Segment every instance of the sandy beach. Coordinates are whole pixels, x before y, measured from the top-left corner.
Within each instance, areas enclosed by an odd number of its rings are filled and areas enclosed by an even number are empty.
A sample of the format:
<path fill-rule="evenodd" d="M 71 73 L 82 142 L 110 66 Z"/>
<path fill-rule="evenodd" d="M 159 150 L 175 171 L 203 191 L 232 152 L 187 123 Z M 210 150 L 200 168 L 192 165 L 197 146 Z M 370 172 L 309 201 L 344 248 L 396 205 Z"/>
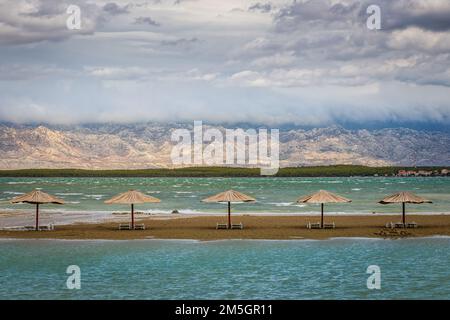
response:
<path fill-rule="evenodd" d="M 94 239 L 117 240 L 140 239 L 185 239 L 208 240 L 243 239 L 271 239 L 275 240 L 316 239 L 326 239 L 336 237 L 353 237 L 386 238 L 438 236 L 450 236 L 450 215 L 439 215 L 425 214 L 423 215 L 410 215 L 407 221 L 419 223 L 419 227 L 415 229 L 399 230 L 401 229 L 391 230 L 384 227 L 387 222 L 396 222 L 400 220 L 400 215 L 346 216 L 326 216 L 325 222 L 336 222 L 336 229 L 330 230 L 310 230 L 305 227 L 308 221 L 315 222 L 319 221 L 319 216 L 259 216 L 249 215 L 235 216 L 233 222 L 236 223 L 243 222 L 245 230 L 215 230 L 216 223 L 223 223 L 227 220 L 221 216 L 193 216 L 175 215 L 164 218 L 158 217 L 138 218 L 137 222 L 146 224 L 147 230 L 143 231 L 117 231 L 118 220 L 93 223 L 79 223 L 56 226 L 56 230 L 47 232 L 21 231 L 0 231 L 0 238 L 47 239 Z M 126 221 L 126 215 L 119 220 Z"/>

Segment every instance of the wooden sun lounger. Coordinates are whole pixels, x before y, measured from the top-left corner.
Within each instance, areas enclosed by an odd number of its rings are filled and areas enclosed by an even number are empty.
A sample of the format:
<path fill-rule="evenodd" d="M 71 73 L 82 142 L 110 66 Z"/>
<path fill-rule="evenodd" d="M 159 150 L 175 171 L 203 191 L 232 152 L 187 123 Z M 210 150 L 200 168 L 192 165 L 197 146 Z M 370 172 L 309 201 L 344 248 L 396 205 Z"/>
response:
<path fill-rule="evenodd" d="M 217 223 L 216 228 L 218 230 L 228 229 L 228 224 L 223 224 Z"/>
<path fill-rule="evenodd" d="M 146 230 L 145 224 L 137 224 L 134 226 L 134 230 Z"/>
<path fill-rule="evenodd" d="M 22 231 L 35 231 L 37 227 L 33 226 L 24 226 L 22 227 L 18 227 L 4 228 L 5 230 Z M 55 230 L 53 223 L 48 225 L 40 225 L 38 229 L 40 231 L 51 231 Z"/>
<path fill-rule="evenodd" d="M 415 222 L 410 222 L 412 223 L 406 223 L 406 228 L 417 228 L 418 226 L 419 225 Z"/>
<path fill-rule="evenodd" d="M 314 223 L 308 222 L 307 227 L 309 229 L 321 229 L 321 227 L 320 223 Z"/>
<path fill-rule="evenodd" d="M 406 225 L 400 222 L 396 222 L 398 223 L 393 223 L 395 229 L 396 228 L 405 228 L 406 226 Z"/>
<path fill-rule="evenodd" d="M 334 221 L 333 223 L 329 224 L 331 223 L 325 223 L 323 227 L 325 229 L 335 229 L 336 227 Z"/>
<path fill-rule="evenodd" d="M 417 228 L 418 226 L 419 225 L 415 222 L 408 223 L 404 224 L 402 222 L 392 223 L 394 222 L 390 222 L 386 224 L 386 228 L 394 229 L 395 228 Z"/>
<path fill-rule="evenodd" d="M 34 231 L 35 229 L 35 227 L 31 226 L 17 226 L 13 227 L 8 227 L 0 228 L 1 231 Z"/>
<path fill-rule="evenodd" d="M 404 227 L 403 223 L 396 223 L 390 222 L 386 224 L 386 228 L 394 229 L 397 228 L 404 228 Z"/>
<path fill-rule="evenodd" d="M 131 230 L 131 225 L 129 224 L 120 224 L 118 229 L 121 230 Z"/>
<path fill-rule="evenodd" d="M 8 227 L 0 228 L 0 230 L 5 231 L 35 231 L 37 227 L 33 226 L 15 226 L 13 227 Z M 48 225 L 40 225 L 38 229 L 40 231 L 51 231 L 55 230 L 54 224 L 50 224 Z"/>
<path fill-rule="evenodd" d="M 118 229 L 121 230 L 133 230 L 130 224 L 120 224 Z M 146 230 L 146 226 L 143 224 L 135 224 L 134 226 L 134 230 Z"/>
<path fill-rule="evenodd" d="M 243 230 L 244 228 L 243 224 L 241 223 L 239 224 L 233 224 L 231 225 L 231 229 L 236 229 Z"/>
<path fill-rule="evenodd" d="M 54 225 L 52 224 L 48 224 L 50 225 L 45 225 L 39 226 L 39 231 L 53 231 L 54 229 Z"/>
<path fill-rule="evenodd" d="M 308 222 L 307 227 L 309 229 L 322 229 L 321 224 L 319 223 L 314 223 Z M 323 228 L 324 229 L 335 229 L 336 227 L 334 222 L 332 223 L 324 223 Z"/>

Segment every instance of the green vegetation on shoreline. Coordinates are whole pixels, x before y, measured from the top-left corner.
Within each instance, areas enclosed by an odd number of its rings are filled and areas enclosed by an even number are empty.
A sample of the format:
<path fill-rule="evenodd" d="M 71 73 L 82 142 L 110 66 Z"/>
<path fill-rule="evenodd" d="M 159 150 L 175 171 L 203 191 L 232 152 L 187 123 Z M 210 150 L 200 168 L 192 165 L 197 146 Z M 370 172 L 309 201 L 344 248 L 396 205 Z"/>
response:
<path fill-rule="evenodd" d="M 260 177 L 260 170 L 256 168 L 238 168 L 216 167 L 189 167 L 191 168 L 169 169 L 122 170 L 91 170 L 69 169 L 35 169 L 13 170 L 0 170 L 0 177 Z M 446 167 L 422 167 L 418 168 L 406 167 L 372 167 L 349 165 L 336 165 L 334 166 L 297 167 L 285 168 L 281 168 L 275 177 L 337 177 L 387 175 L 390 176 L 395 175 L 400 170 L 440 170 Z"/>

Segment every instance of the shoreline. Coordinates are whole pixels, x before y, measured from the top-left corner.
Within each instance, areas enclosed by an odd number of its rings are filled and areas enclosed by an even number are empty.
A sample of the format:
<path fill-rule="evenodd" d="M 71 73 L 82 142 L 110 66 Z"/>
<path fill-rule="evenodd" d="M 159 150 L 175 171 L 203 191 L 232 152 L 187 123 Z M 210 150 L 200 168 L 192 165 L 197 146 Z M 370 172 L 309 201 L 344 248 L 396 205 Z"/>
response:
<path fill-rule="evenodd" d="M 238 242 L 282 242 L 322 242 L 339 240 L 360 241 L 387 241 L 410 240 L 444 239 L 450 239 L 450 235 L 429 235 L 431 236 L 414 237 L 392 238 L 359 237 L 335 237 L 320 239 L 311 239 L 307 238 L 297 239 L 242 239 L 238 238 L 234 239 L 201 240 L 197 239 L 173 239 L 167 238 L 161 239 L 157 238 L 135 239 L 75 239 L 53 238 L 6 238 L 0 237 L 0 243 L 9 241 L 14 242 L 23 241 L 62 242 L 106 242 L 173 242 L 196 243 Z"/>
<path fill-rule="evenodd" d="M 419 227 L 415 229 L 385 229 L 386 222 L 399 222 L 400 215 L 347 216 L 325 215 L 325 222 L 336 222 L 336 229 L 317 229 L 311 230 L 306 228 L 307 222 L 316 222 L 320 220 L 320 216 L 254 216 L 250 215 L 240 216 L 234 215 L 234 223 L 244 223 L 244 230 L 215 230 L 216 223 L 226 223 L 226 216 L 216 216 L 172 217 L 168 219 L 158 219 L 154 217 L 138 218 L 136 223 L 144 223 L 148 229 L 141 231 L 117 231 L 118 223 L 129 220 L 120 220 L 91 223 L 77 223 L 69 225 L 57 225 L 54 231 L 0 231 L 0 239 L 37 239 L 60 240 L 189 240 L 196 241 L 241 240 L 321 240 L 337 238 L 356 238 L 379 239 L 416 238 L 438 236 L 450 236 L 450 215 L 408 215 L 407 219 L 418 223 Z"/>

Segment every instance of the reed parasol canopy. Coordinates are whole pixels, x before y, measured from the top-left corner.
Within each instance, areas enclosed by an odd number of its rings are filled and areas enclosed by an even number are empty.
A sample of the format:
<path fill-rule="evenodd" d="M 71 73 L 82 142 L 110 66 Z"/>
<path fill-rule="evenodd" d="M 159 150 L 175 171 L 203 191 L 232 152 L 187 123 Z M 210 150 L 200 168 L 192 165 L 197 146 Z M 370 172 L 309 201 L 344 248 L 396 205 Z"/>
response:
<path fill-rule="evenodd" d="M 12 204 L 22 203 L 35 204 L 36 206 L 36 225 L 35 230 L 38 231 L 39 229 L 39 206 L 42 204 L 56 204 L 63 205 L 64 201 L 58 198 L 48 194 L 39 190 L 35 190 L 31 192 L 14 198 L 11 201 Z"/>
<path fill-rule="evenodd" d="M 335 194 L 324 190 L 320 190 L 319 192 L 299 198 L 296 203 L 304 203 L 321 204 L 321 228 L 323 228 L 324 222 L 324 204 L 327 203 L 349 203 L 353 201 L 351 200 L 346 198 Z"/>
<path fill-rule="evenodd" d="M 415 204 L 432 203 L 432 201 L 426 199 L 416 195 L 410 192 L 398 192 L 383 199 L 383 200 L 379 201 L 380 204 L 385 204 L 402 203 L 402 223 L 405 224 L 406 222 L 406 203 Z"/>
<path fill-rule="evenodd" d="M 254 198 L 234 190 L 230 190 L 223 192 L 205 199 L 201 201 L 208 203 L 228 203 L 228 229 L 231 229 L 231 203 L 250 202 L 254 202 L 257 200 Z"/>
<path fill-rule="evenodd" d="M 146 195 L 138 191 L 134 190 L 130 190 L 130 191 L 120 194 L 106 201 L 105 200 L 105 204 L 124 204 L 131 205 L 131 226 L 134 230 L 134 204 L 153 203 L 160 203 L 161 200 L 151 196 Z"/>

